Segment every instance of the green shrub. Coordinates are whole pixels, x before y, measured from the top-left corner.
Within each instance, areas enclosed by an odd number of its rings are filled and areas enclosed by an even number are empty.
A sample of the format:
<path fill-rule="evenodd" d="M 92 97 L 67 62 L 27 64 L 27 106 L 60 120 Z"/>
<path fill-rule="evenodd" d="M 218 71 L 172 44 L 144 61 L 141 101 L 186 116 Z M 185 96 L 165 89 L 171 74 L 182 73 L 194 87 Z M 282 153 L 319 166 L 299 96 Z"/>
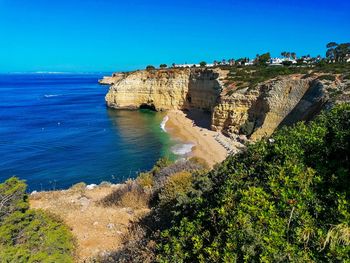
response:
<path fill-rule="evenodd" d="M 333 75 L 323 75 L 317 78 L 320 80 L 322 80 L 335 81 L 336 77 Z"/>
<path fill-rule="evenodd" d="M 205 176 L 197 177 L 192 184 L 192 188 L 187 194 L 188 199 L 181 199 L 182 203 L 173 204 L 179 213 L 171 219 L 171 227 L 162 231 L 161 239 L 157 240 L 158 246 L 157 258 L 159 262 L 350 262 L 349 232 L 350 220 L 350 105 L 340 105 L 325 113 L 309 124 L 299 123 L 293 127 L 284 128 L 277 132 L 268 140 L 263 140 L 249 146 L 245 152 L 230 157 Z"/>
<path fill-rule="evenodd" d="M 74 245 L 73 238 L 67 226 L 59 219 L 55 216 L 39 210 L 30 210 L 28 204 L 27 195 L 25 194 L 26 186 L 24 182 L 14 178 L 10 178 L 4 183 L 0 184 L 0 203 L 5 205 L 0 208 L 2 215 L 0 219 L 0 262 L 7 262 L 25 263 L 30 262 L 73 262 Z M 10 201 L 7 201 L 9 196 L 11 196 Z"/>
<path fill-rule="evenodd" d="M 154 184 L 154 180 L 153 175 L 152 173 L 140 173 L 137 178 L 136 181 L 142 188 L 146 189 L 150 189 L 152 188 Z"/>
<path fill-rule="evenodd" d="M 192 185 L 192 180 L 193 178 L 191 173 L 187 171 L 183 171 L 174 174 L 168 177 L 163 188 L 161 190 L 159 194 L 160 205 L 165 205 L 165 204 L 173 202 L 177 197 L 182 196 L 187 194 L 187 193 L 190 189 Z"/>
<path fill-rule="evenodd" d="M 200 157 L 194 156 L 196 157 L 191 157 L 189 160 L 189 162 L 191 162 L 199 165 L 202 166 L 203 169 L 205 170 L 209 170 L 210 168 L 210 167 L 207 161 L 204 159 Z"/>
<path fill-rule="evenodd" d="M 284 61 L 282 62 L 283 66 L 291 66 L 293 64 L 292 61 Z"/>
<path fill-rule="evenodd" d="M 26 193 L 26 184 L 22 181 L 15 177 L 13 177 L 0 184 L 0 223 L 7 216 L 17 211 L 24 213 L 29 208 L 28 197 Z"/>
<path fill-rule="evenodd" d="M 228 75 L 228 81 L 227 85 L 234 82 L 238 88 L 253 87 L 263 82 L 283 75 L 298 74 L 306 74 L 311 68 L 297 67 L 281 67 L 254 65 L 256 66 L 247 66 L 242 68 L 240 67 L 231 67 L 230 72 Z"/>
<path fill-rule="evenodd" d="M 86 190 L 86 185 L 87 187 L 86 183 L 83 182 L 79 182 L 81 183 L 78 183 L 69 188 L 69 191 L 82 195 L 84 195 L 84 194 Z"/>
<path fill-rule="evenodd" d="M 159 171 L 168 166 L 172 164 L 173 162 L 169 159 L 165 157 L 166 158 L 160 158 L 156 163 L 150 172 L 154 175 L 158 173 L 159 173 Z"/>

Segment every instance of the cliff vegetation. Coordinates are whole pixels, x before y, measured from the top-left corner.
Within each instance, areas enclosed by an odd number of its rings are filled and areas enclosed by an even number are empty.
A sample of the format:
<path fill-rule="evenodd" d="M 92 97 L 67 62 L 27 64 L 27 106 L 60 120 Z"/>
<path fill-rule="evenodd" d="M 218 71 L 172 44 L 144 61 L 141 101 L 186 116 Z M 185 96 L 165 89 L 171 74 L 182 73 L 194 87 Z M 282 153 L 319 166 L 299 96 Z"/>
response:
<path fill-rule="evenodd" d="M 146 107 L 155 110 L 202 110 L 211 113 L 210 125 L 212 130 L 221 132 L 234 140 L 242 134 L 253 141 L 270 135 L 280 126 L 289 125 L 298 121 L 308 121 L 312 119 L 324 108 L 328 108 L 336 102 L 350 102 L 350 63 L 330 63 L 323 60 L 313 64 L 305 64 L 269 66 L 263 63 L 245 66 L 239 64 L 223 66 L 219 65 L 208 68 L 186 68 L 152 69 L 114 75 L 113 81 L 109 81 L 111 87 L 106 97 L 106 102 L 109 107 L 120 109 L 136 109 Z"/>
<path fill-rule="evenodd" d="M 253 144 L 248 145 L 246 151 L 231 157 L 208 172 L 204 168 L 191 170 L 189 164 L 179 167 L 179 164 L 167 166 L 158 165 L 148 176 L 143 175 L 138 179 L 144 187 L 149 187 L 151 212 L 131 227 L 122 249 L 99 261 L 106 262 L 346 262 L 350 260 L 350 201 L 349 197 L 350 183 L 349 177 L 350 171 L 350 104 L 342 104 L 323 114 L 307 124 L 300 122 L 291 127 L 285 127 L 274 133 L 271 138 L 260 140 Z"/>
<path fill-rule="evenodd" d="M 14 177 L 9 179 L 0 185 L 0 262 L 14 262 L 18 263 L 39 262 L 68 262 L 73 262 L 74 256 L 74 241 L 69 229 L 58 217 L 40 210 L 35 210 L 29 209 L 28 198 L 26 192 L 26 184 Z"/>

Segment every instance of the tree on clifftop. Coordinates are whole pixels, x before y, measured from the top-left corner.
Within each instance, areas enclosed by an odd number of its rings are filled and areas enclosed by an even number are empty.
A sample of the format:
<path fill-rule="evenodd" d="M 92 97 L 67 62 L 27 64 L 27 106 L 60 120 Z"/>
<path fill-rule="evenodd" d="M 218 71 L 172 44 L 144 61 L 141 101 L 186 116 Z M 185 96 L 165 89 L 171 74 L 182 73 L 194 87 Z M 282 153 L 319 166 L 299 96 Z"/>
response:
<path fill-rule="evenodd" d="M 163 68 L 167 68 L 167 65 L 165 64 L 160 64 L 160 66 L 159 67 L 163 69 Z"/>
<path fill-rule="evenodd" d="M 146 70 L 153 70 L 156 68 L 154 66 L 150 65 L 149 64 L 146 68 Z"/>
<path fill-rule="evenodd" d="M 270 53 L 268 52 L 266 53 L 265 53 L 261 55 L 257 55 L 256 62 L 257 64 L 261 65 L 265 65 L 271 58 Z"/>
<path fill-rule="evenodd" d="M 203 61 L 199 63 L 200 65 L 200 67 L 206 67 L 207 63 L 204 61 Z"/>
<path fill-rule="evenodd" d="M 335 42 L 331 42 L 329 43 L 328 43 L 326 47 L 327 47 L 326 57 L 332 61 L 339 62 L 345 62 L 345 60 L 346 56 L 350 54 L 350 43 L 344 43 L 338 44 Z"/>

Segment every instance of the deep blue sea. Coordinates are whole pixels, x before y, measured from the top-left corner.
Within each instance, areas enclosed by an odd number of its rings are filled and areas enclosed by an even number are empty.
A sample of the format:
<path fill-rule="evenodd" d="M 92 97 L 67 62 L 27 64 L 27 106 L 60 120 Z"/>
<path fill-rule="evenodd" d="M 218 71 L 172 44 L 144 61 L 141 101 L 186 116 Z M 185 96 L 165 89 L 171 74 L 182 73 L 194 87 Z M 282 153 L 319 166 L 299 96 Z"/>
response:
<path fill-rule="evenodd" d="M 83 74 L 79 75 L 67 74 L 7 74 L 0 77 L 0 182 L 12 176 L 16 176 L 27 181 L 29 191 L 67 188 L 78 182 L 95 183 L 106 181 L 117 183 L 134 176 L 139 171 L 149 170 L 159 158 L 169 154 L 171 143 L 169 136 L 159 127 L 164 115 L 146 110 L 138 111 L 124 111 L 109 109 L 105 106 L 104 97 L 108 90 L 108 86 L 101 86 L 97 82 L 103 75 Z"/>

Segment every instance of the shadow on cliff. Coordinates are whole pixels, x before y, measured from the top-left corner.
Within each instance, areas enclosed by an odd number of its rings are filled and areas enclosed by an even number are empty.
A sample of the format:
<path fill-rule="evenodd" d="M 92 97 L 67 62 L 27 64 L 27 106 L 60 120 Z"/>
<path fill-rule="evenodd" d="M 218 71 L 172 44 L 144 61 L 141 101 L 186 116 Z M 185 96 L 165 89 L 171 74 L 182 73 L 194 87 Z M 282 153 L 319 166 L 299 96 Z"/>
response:
<path fill-rule="evenodd" d="M 307 90 L 290 112 L 284 117 L 276 128 L 278 129 L 285 125 L 290 126 L 294 124 L 299 121 L 310 121 L 321 111 L 328 99 L 324 91 L 322 83 L 316 80 L 310 82 Z M 240 133 L 250 136 L 260 127 L 262 127 L 265 121 L 267 113 L 271 110 L 267 100 L 268 94 L 268 86 L 261 86 L 262 89 L 258 98 L 250 108 L 248 111 L 248 119 L 245 123 L 240 129 Z"/>
<path fill-rule="evenodd" d="M 277 128 L 280 128 L 285 125 L 290 126 L 294 124 L 299 121 L 309 121 L 313 119 L 324 107 L 328 100 L 324 90 L 323 84 L 317 80 L 313 80 L 310 84 L 309 88 L 293 109 L 282 121 Z"/>
<path fill-rule="evenodd" d="M 211 125 L 211 114 L 210 112 L 197 109 L 192 109 L 188 110 L 184 110 L 186 117 L 193 121 L 193 123 L 197 126 L 201 128 L 210 129 Z"/>
<path fill-rule="evenodd" d="M 211 125 L 211 114 L 213 110 L 216 105 L 222 89 L 221 85 L 218 80 L 220 74 L 213 71 L 214 70 L 202 69 L 193 69 L 190 75 L 188 93 L 186 97 L 186 101 L 185 110 L 186 117 L 192 120 L 196 126 L 207 129 L 210 129 Z"/>
<path fill-rule="evenodd" d="M 269 105 L 266 98 L 266 95 L 268 91 L 268 86 L 264 85 L 263 85 L 256 100 L 249 109 L 248 112 L 248 118 L 246 122 L 242 125 L 239 132 L 249 137 L 253 134 L 255 130 L 262 126 L 265 120 L 266 116 L 269 111 Z"/>

